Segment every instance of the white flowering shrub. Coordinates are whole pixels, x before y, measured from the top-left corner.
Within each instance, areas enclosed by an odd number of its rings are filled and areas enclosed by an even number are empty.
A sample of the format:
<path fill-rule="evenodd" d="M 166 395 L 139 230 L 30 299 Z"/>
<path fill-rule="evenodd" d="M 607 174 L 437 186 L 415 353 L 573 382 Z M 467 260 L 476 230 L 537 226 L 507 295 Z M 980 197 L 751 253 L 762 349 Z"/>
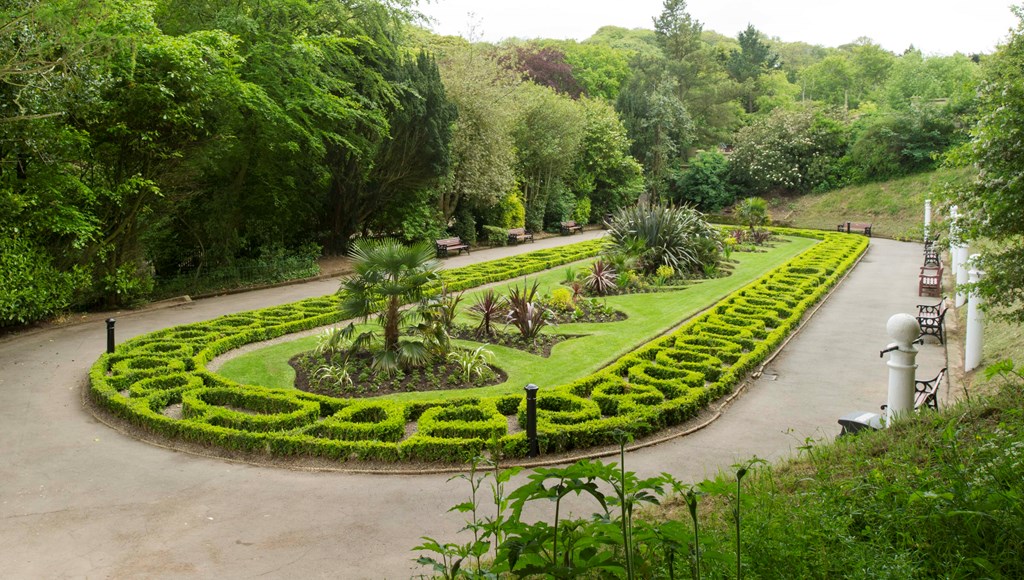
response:
<path fill-rule="evenodd" d="M 733 180 L 751 194 L 780 192 L 787 193 L 806 193 L 823 185 L 836 186 L 842 182 L 842 159 L 846 152 L 849 135 L 846 123 L 818 108 L 809 106 L 794 110 L 776 109 L 769 115 L 740 130 L 737 134 L 731 159 Z"/>

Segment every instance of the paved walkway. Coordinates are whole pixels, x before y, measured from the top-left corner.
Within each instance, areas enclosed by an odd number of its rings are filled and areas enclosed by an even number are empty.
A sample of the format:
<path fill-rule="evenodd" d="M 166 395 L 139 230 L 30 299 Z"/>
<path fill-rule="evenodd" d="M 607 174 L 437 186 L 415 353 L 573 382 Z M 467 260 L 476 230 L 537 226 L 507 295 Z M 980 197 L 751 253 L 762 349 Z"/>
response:
<path fill-rule="evenodd" d="M 398 476 L 315 473 L 256 467 L 168 451 L 121 435 L 95 420 L 80 404 L 87 371 L 105 346 L 102 322 L 32 333 L 0 342 L 0 569 L 5 578 L 68 577 L 260 577 L 407 578 L 422 571 L 410 550 L 424 534 L 451 541 L 464 520 L 446 509 L 466 498 L 466 487 L 444 475 Z M 884 325 L 893 312 L 913 312 L 921 246 L 874 239 L 866 257 L 796 338 L 716 423 L 698 433 L 630 454 L 627 467 L 646 475 L 666 471 L 685 479 L 698 479 L 748 457 L 781 458 L 791 454 L 807 438 L 828 439 L 837 432 L 836 418 L 849 411 L 875 409 L 885 398 L 887 368 L 877 352 L 889 342 Z M 202 300 L 176 307 L 117 316 L 118 340 L 166 327 L 334 292 L 338 281 L 324 281 Z M 517 248 L 496 249 L 447 260 L 451 266 L 583 239 L 602 232 L 589 232 L 569 238 L 552 238 Z M 931 375 L 944 364 L 944 350 L 930 341 L 919 356 L 920 376 Z"/>

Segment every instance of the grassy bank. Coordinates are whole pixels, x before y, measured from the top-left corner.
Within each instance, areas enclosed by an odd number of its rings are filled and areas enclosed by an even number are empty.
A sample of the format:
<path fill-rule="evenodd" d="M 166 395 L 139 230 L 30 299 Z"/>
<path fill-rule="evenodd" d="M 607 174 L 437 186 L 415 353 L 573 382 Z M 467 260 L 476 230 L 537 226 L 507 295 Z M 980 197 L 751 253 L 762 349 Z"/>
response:
<path fill-rule="evenodd" d="M 930 197 L 937 206 L 942 193 L 948 185 L 965 185 L 971 179 L 973 170 L 968 168 L 943 169 L 890 181 L 848 187 L 828 192 L 795 197 L 778 197 L 770 200 L 770 213 L 774 223 L 802 228 L 823 229 L 834 229 L 838 223 L 847 221 L 872 223 L 874 235 L 897 239 L 920 239 L 922 235 L 924 200 Z M 936 206 L 932 218 L 938 222 L 941 218 Z"/>
<path fill-rule="evenodd" d="M 1024 578 L 1024 476 L 1024 424 L 1022 380 L 998 377 L 1000 388 L 991 397 L 975 397 L 937 413 L 921 413 L 882 431 L 865 433 L 820 445 L 809 443 L 798 460 L 761 469 L 744 479 L 742 542 L 744 576 L 756 578 Z M 702 543 L 709 553 L 734 553 L 735 525 L 732 496 L 710 495 L 699 507 Z M 704 560 L 709 577 L 735 577 L 735 560 Z M 690 520 L 686 503 L 676 501 L 662 508 L 653 519 Z M 727 474 L 714 483 L 701 484 L 711 489 L 735 486 L 734 474 Z"/>

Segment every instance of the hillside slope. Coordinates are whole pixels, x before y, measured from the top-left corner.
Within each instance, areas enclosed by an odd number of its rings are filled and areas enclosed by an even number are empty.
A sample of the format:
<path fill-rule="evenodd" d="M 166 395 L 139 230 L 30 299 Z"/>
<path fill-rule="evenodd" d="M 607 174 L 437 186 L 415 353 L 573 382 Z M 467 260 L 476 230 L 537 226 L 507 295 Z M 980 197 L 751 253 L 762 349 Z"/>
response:
<path fill-rule="evenodd" d="M 889 181 L 847 187 L 823 193 L 817 193 L 796 197 L 778 197 L 770 199 L 770 212 L 773 223 L 803 228 L 832 229 L 839 223 L 848 221 L 873 223 L 873 235 L 897 239 L 920 239 L 922 234 L 924 201 L 930 197 L 933 201 L 933 221 L 942 221 L 938 206 L 944 190 L 951 185 L 966 185 L 974 174 L 971 168 L 952 169 L 942 169 Z"/>

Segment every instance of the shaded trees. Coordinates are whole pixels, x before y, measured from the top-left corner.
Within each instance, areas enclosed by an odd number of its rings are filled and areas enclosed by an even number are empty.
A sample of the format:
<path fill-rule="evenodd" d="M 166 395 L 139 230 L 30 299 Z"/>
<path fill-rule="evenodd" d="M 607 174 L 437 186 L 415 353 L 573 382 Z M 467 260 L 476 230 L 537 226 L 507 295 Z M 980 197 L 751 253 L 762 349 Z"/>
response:
<path fill-rule="evenodd" d="M 1024 194 L 1024 140 L 1021 136 L 1024 119 L 1024 8 L 1016 6 L 1013 11 L 1020 21 L 1005 45 L 1000 46 L 984 67 L 984 80 L 980 93 L 980 119 L 972 134 L 973 139 L 962 153 L 965 161 L 972 162 L 979 170 L 977 179 L 972 187 L 959 192 L 957 196 L 964 219 L 962 224 L 968 239 L 987 239 L 993 243 L 983 245 L 980 265 L 986 272 L 977 288 L 987 303 L 1001 306 L 1000 315 L 1016 322 L 1024 322 L 1024 260 Z"/>
<path fill-rule="evenodd" d="M 527 228 L 534 232 L 543 228 L 545 212 L 550 199 L 563 197 L 568 194 L 566 180 L 579 154 L 583 135 L 583 120 L 581 112 L 570 99 L 560 97 L 550 88 L 524 83 L 517 94 L 516 120 L 512 132 L 518 159 L 518 168 L 526 213 Z"/>

